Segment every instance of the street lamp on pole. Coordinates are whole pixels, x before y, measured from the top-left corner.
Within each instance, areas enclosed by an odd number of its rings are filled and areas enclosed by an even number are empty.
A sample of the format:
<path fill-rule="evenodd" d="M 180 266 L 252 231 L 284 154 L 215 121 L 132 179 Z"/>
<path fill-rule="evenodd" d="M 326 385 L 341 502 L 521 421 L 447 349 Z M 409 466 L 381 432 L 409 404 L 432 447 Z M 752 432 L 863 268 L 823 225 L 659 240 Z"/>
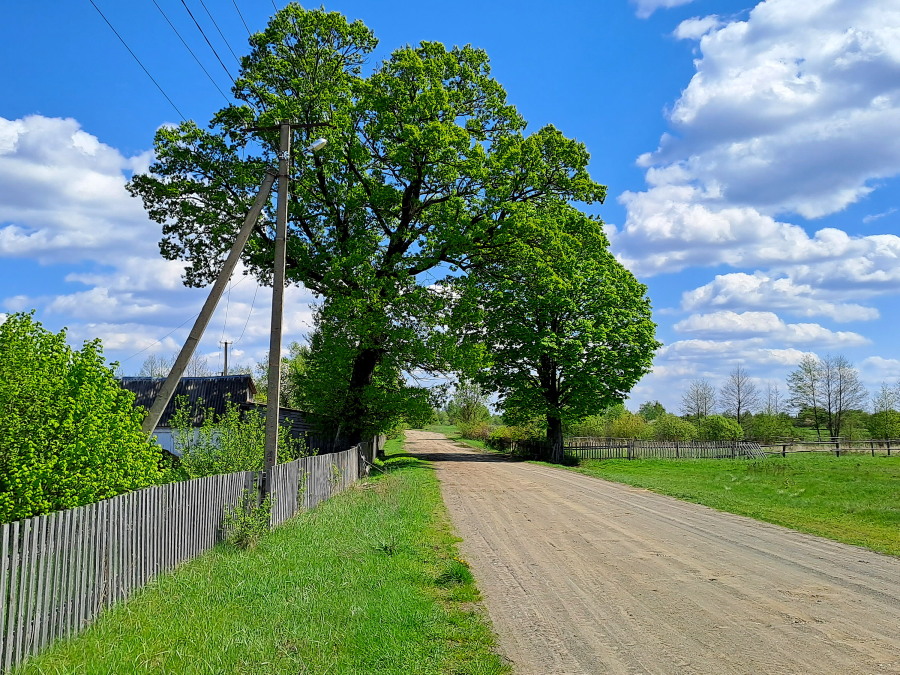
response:
<path fill-rule="evenodd" d="M 285 281 L 286 255 L 286 244 L 292 123 L 284 122 L 279 125 L 280 132 L 278 182 L 278 194 L 276 214 L 276 228 L 273 279 L 273 291 L 268 369 L 264 464 L 263 471 L 262 490 L 263 498 L 271 493 L 271 470 L 277 463 L 280 402 L 282 328 Z M 304 155 L 312 154 L 326 145 L 328 140 L 319 137 L 304 149 Z"/>

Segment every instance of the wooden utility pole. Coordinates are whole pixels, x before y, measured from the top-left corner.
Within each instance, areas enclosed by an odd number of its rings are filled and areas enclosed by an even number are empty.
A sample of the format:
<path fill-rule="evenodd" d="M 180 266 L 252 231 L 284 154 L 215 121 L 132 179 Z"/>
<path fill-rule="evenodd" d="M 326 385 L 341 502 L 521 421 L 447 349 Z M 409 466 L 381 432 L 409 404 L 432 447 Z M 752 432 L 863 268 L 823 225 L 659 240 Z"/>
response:
<path fill-rule="evenodd" d="M 149 436 L 153 433 L 181 378 L 187 365 L 191 358 L 238 262 L 243 249 L 259 217 L 261 211 L 268 199 L 275 177 L 272 169 L 267 169 L 259 191 L 207 299 L 188 337 L 142 425 L 143 432 Z"/>
<path fill-rule="evenodd" d="M 291 142 L 291 123 L 284 122 L 279 125 L 280 132 L 278 182 L 273 280 L 273 289 L 267 383 L 267 405 L 265 431 L 264 469 L 262 485 L 263 497 L 271 493 L 271 471 L 277 463 L 280 401 L 282 327 L 286 260 L 286 241 Z"/>

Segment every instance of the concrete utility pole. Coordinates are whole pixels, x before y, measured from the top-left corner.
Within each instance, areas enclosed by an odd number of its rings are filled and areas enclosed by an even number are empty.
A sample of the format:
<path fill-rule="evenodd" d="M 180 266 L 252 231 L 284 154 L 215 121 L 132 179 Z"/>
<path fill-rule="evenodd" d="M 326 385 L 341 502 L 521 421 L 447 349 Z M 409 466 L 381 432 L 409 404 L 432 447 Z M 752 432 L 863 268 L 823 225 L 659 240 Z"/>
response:
<path fill-rule="evenodd" d="M 267 171 L 255 200 L 243 224 L 209 295 L 188 337 L 142 425 L 143 432 L 149 436 L 153 433 L 181 378 L 192 356 L 238 262 L 243 249 L 259 217 L 261 211 L 268 199 L 276 176 L 270 167 Z"/>
<path fill-rule="evenodd" d="M 278 199 L 276 213 L 276 230 L 273 274 L 273 292 L 267 382 L 267 401 L 263 476 L 261 491 L 263 498 L 271 493 L 271 471 L 277 463 L 280 401 L 282 328 L 285 281 L 286 255 L 286 246 L 292 127 L 310 125 L 296 125 L 289 122 L 282 122 L 279 126 L 280 132 L 278 182 Z M 312 153 L 327 144 L 324 139 L 318 139 L 304 149 L 304 154 Z"/>
<path fill-rule="evenodd" d="M 228 341 L 223 341 L 224 349 L 224 359 L 223 372 L 223 376 L 228 376 L 228 346 L 234 342 Z"/>
<path fill-rule="evenodd" d="M 267 404 L 265 434 L 264 469 L 262 492 L 264 496 L 271 492 L 271 470 L 277 463 L 280 398 L 282 329 L 286 260 L 286 241 L 291 142 L 291 124 L 284 121 L 280 126 L 278 183 L 273 281 L 273 289 L 267 383 Z"/>

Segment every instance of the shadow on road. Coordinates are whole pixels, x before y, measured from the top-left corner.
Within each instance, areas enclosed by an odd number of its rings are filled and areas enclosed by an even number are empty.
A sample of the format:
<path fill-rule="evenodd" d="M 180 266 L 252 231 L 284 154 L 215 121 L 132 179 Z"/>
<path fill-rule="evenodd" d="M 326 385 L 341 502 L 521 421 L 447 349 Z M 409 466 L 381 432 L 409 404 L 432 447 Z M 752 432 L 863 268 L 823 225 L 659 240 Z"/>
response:
<path fill-rule="evenodd" d="M 462 449 L 470 450 L 472 452 L 462 453 L 431 451 L 415 452 L 413 456 L 424 460 L 438 462 L 504 462 L 515 461 L 508 456 L 497 453 L 484 453 L 468 446 L 458 446 Z"/>

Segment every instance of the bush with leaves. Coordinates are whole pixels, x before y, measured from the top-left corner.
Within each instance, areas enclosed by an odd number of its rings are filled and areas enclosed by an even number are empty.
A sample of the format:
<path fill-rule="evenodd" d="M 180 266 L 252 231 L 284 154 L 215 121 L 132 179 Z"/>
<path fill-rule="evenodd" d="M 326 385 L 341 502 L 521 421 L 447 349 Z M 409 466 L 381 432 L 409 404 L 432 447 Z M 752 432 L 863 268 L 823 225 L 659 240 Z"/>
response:
<path fill-rule="evenodd" d="M 698 424 L 699 438 L 703 440 L 715 441 L 732 440 L 741 440 L 744 436 L 744 432 L 737 420 L 719 415 L 711 415 L 701 419 Z"/>
<path fill-rule="evenodd" d="M 0 523 L 83 505 L 119 494 L 170 480 L 160 449 L 141 432 L 142 411 L 134 408 L 134 396 L 119 386 L 112 367 L 105 362 L 99 340 L 87 341 L 79 351 L 67 345 L 65 331 L 54 334 L 35 321 L 32 313 L 19 313 L 8 316 L 0 326 Z"/>
<path fill-rule="evenodd" d="M 186 477 L 191 478 L 245 471 L 262 471 L 264 463 L 265 439 L 265 414 L 259 409 L 244 410 L 236 403 L 226 403 L 225 411 L 218 415 L 210 408 L 203 411 L 203 421 L 200 427 L 193 427 L 194 410 L 186 403 L 186 397 L 179 397 L 171 423 L 176 451 L 181 452 L 181 467 Z M 288 462 L 306 454 L 305 444 L 290 435 L 285 426 L 279 429 L 279 441 L 278 458 L 280 463 Z"/>
<path fill-rule="evenodd" d="M 654 440 L 669 441 L 680 441 L 697 439 L 698 434 L 698 430 L 691 422 L 684 420 L 673 414 L 665 413 L 657 418 L 650 426 L 649 436 Z"/>

